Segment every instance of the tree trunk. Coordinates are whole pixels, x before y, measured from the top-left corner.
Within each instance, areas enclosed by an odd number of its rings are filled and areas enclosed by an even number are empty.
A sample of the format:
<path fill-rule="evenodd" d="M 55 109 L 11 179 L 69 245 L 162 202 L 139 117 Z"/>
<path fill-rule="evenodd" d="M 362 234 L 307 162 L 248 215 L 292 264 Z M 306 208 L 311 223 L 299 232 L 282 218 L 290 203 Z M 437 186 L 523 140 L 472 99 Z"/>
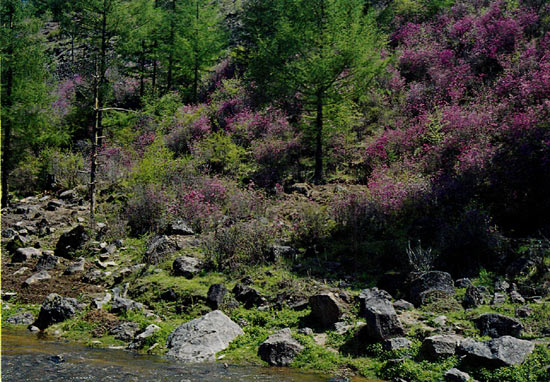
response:
<path fill-rule="evenodd" d="M 315 184 L 321 184 L 323 181 L 323 149 L 322 145 L 323 123 L 323 92 L 319 91 L 316 96 L 316 121 L 315 125 L 316 131 L 315 154 L 315 167 L 314 180 Z"/>
<path fill-rule="evenodd" d="M 7 207 L 9 198 L 9 183 L 8 185 L 9 174 L 11 170 L 11 164 L 10 160 L 11 156 L 11 122 L 8 115 L 3 121 L 4 132 L 1 165 L 1 190 L 2 188 L 1 205 L 2 208 Z M 6 74 L 6 93 L 5 110 L 9 111 L 13 101 L 12 99 L 13 81 L 13 71 L 10 62 Z M 13 56 L 13 47 L 11 38 L 6 52 L 8 57 Z M 13 11 L 9 15 L 9 27 L 10 31 L 14 29 L 13 20 Z"/>
<path fill-rule="evenodd" d="M 145 48 L 146 50 L 145 42 L 143 39 L 141 42 L 141 47 L 140 68 L 140 89 L 139 93 L 141 99 L 144 95 L 144 88 L 145 68 L 145 53 L 146 55 Z"/>

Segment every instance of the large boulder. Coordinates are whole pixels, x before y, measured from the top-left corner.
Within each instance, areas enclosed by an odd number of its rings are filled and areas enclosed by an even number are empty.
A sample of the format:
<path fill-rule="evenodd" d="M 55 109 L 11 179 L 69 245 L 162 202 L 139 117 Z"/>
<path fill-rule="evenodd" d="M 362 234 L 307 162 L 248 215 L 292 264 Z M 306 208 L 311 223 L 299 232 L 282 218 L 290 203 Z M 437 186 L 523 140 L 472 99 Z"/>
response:
<path fill-rule="evenodd" d="M 523 363 L 533 351 L 535 346 L 532 342 L 515 338 L 510 336 L 504 336 L 489 341 L 479 342 L 472 339 L 467 339 L 462 341 L 459 347 L 459 351 L 464 357 L 463 362 L 474 366 L 493 367 L 497 367 L 517 365 Z"/>
<path fill-rule="evenodd" d="M 193 278 L 196 274 L 200 272 L 201 268 L 201 261 L 196 258 L 187 256 L 182 256 L 176 258 L 173 263 L 173 271 L 175 276 L 181 276 L 185 277 L 189 279 Z"/>
<path fill-rule="evenodd" d="M 396 337 L 385 340 L 382 345 L 384 350 L 388 351 L 392 351 L 401 349 L 405 349 L 410 347 L 412 343 L 410 340 L 405 337 Z"/>
<path fill-rule="evenodd" d="M 522 323 L 518 320 L 514 318 L 499 314 L 493 313 L 488 313 L 482 315 L 474 321 L 482 336 L 488 336 L 495 338 L 507 335 L 518 337 L 520 336 L 523 329 Z"/>
<path fill-rule="evenodd" d="M 437 360 L 438 358 L 455 355 L 459 346 L 463 339 L 461 336 L 455 335 L 435 335 L 424 339 L 421 350 L 423 355 L 427 358 L 433 360 Z"/>
<path fill-rule="evenodd" d="M 394 337 L 401 337 L 405 334 L 396 312 L 390 300 L 391 296 L 385 291 L 373 288 L 364 290 L 360 294 L 362 312 L 367 324 L 367 332 L 370 339 L 377 341 L 382 341 Z"/>
<path fill-rule="evenodd" d="M 110 334 L 114 335 L 116 339 L 124 341 L 129 341 L 133 340 L 139 330 L 139 324 L 135 322 L 124 322 L 114 327 L 110 332 Z"/>
<path fill-rule="evenodd" d="M 78 303 L 76 299 L 72 298 L 64 298 L 57 294 L 53 293 L 48 295 L 42 304 L 37 320 L 32 324 L 42 330 L 53 324 L 64 321 L 73 317 L 79 310 L 83 309 L 82 305 Z"/>
<path fill-rule="evenodd" d="M 321 328 L 332 328 L 336 322 L 340 321 L 345 311 L 345 304 L 333 293 L 327 292 L 325 293 L 321 293 L 310 297 L 309 302 L 311 309 L 311 314 L 310 316 L 312 323 Z"/>
<path fill-rule="evenodd" d="M 89 241 L 90 237 L 88 233 L 83 225 L 78 225 L 69 231 L 62 234 L 57 243 L 55 251 L 55 255 L 61 257 L 68 258 L 72 258 L 76 250 L 80 249 Z"/>
<path fill-rule="evenodd" d="M 234 339 L 243 333 L 241 328 L 221 311 L 217 310 L 207 314 L 204 316 L 188 322 L 180 326 L 169 335 L 166 344 L 168 351 L 167 355 L 173 357 L 177 358 L 185 362 L 197 362 L 214 361 L 217 353 L 227 348 Z"/>
<path fill-rule="evenodd" d="M 188 224 L 182 220 L 177 220 L 168 225 L 166 232 L 169 235 L 195 235 L 194 231 L 190 228 Z"/>
<path fill-rule="evenodd" d="M 34 274 L 28 278 L 24 281 L 23 285 L 27 287 L 37 282 L 51 279 L 51 275 L 46 271 L 41 271 L 39 272 Z"/>
<path fill-rule="evenodd" d="M 449 370 L 444 374 L 445 382 L 465 382 L 472 381 L 470 375 L 455 368 L 453 368 Z"/>
<path fill-rule="evenodd" d="M 224 284 L 214 284 L 210 286 L 207 295 L 206 302 L 211 308 L 215 310 L 219 308 L 223 302 L 225 296 L 227 292 L 227 290 Z"/>
<path fill-rule="evenodd" d="M 446 272 L 436 271 L 429 271 L 415 274 L 412 279 L 409 290 L 411 301 L 417 306 L 423 305 L 432 297 L 449 296 L 454 295 L 456 291 L 454 286 L 454 282 L 450 274 Z"/>
<path fill-rule="evenodd" d="M 268 337 L 259 347 L 258 354 L 262 360 L 273 366 L 288 366 L 294 359 L 304 348 L 299 342 L 292 338 L 290 328 L 285 328 Z"/>
<path fill-rule="evenodd" d="M 488 303 L 489 296 L 485 289 L 471 285 L 467 287 L 463 300 L 463 306 L 466 308 L 474 308 L 479 306 L 485 303 Z"/>
<path fill-rule="evenodd" d="M 39 257 L 42 253 L 40 249 L 38 249 L 31 247 L 22 247 L 16 249 L 14 254 L 11 259 L 13 263 L 23 263 L 35 258 Z"/>
<path fill-rule="evenodd" d="M 84 272 L 85 268 L 86 262 L 84 258 L 79 258 L 78 260 L 71 264 L 65 269 L 64 274 L 67 275 L 72 275 L 78 272 Z"/>

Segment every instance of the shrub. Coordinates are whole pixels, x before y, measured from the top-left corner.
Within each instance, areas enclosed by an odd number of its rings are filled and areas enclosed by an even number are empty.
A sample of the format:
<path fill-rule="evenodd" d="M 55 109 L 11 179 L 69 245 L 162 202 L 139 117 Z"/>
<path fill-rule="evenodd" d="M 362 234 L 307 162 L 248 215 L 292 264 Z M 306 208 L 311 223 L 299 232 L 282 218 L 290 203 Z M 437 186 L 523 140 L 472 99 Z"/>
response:
<path fill-rule="evenodd" d="M 131 194 L 126 209 L 126 216 L 130 229 L 130 233 L 135 236 L 151 232 L 159 231 L 165 222 L 166 214 L 167 197 L 160 186 L 148 184 L 144 185 L 136 185 Z"/>

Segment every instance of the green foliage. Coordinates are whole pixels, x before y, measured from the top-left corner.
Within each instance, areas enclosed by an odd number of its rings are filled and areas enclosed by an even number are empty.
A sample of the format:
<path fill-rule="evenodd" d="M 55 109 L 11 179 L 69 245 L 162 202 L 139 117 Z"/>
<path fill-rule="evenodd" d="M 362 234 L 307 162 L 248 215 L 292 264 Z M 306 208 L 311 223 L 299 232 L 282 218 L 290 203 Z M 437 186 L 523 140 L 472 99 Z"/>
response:
<path fill-rule="evenodd" d="M 222 131 L 211 135 L 196 145 L 193 151 L 194 156 L 199 164 L 199 165 L 216 173 L 229 174 L 231 175 L 242 176 L 247 173 L 246 167 L 243 161 L 245 153 L 244 149 L 231 141 L 231 136 Z"/>
<path fill-rule="evenodd" d="M 544 382 L 550 380 L 550 369 L 547 367 L 550 362 L 550 349 L 546 346 L 537 346 L 533 354 L 523 364 L 510 367 L 504 367 L 493 370 L 486 369 L 476 370 L 472 370 L 474 377 L 482 382 Z"/>

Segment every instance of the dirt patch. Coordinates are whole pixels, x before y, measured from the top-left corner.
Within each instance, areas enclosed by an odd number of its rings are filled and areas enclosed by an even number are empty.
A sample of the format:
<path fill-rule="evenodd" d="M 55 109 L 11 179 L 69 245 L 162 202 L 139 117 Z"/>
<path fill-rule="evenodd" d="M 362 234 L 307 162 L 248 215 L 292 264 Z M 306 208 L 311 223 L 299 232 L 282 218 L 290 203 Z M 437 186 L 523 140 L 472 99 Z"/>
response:
<path fill-rule="evenodd" d="M 82 318 L 84 321 L 98 325 L 91 332 L 94 337 L 101 337 L 106 334 L 120 323 L 120 322 L 116 316 L 112 314 L 99 309 L 97 309 L 89 312 Z"/>

